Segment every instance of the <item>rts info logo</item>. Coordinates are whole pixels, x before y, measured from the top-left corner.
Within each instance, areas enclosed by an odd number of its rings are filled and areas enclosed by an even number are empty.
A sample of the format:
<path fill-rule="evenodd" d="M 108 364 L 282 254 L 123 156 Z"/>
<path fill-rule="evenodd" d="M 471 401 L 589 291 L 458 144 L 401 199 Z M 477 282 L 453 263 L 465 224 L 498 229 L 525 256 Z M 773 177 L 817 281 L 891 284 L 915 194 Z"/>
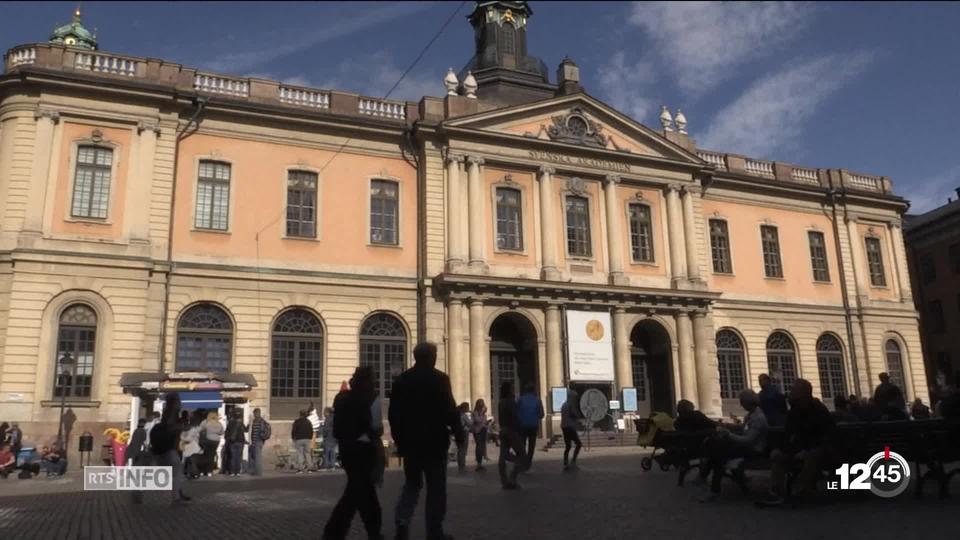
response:
<path fill-rule="evenodd" d="M 873 455 L 866 463 L 844 464 L 834 472 L 839 476 L 839 481 L 829 481 L 826 486 L 830 490 L 869 490 L 877 496 L 888 498 L 896 497 L 908 488 L 911 473 L 908 463 L 900 454 L 890 451 L 890 447 L 885 447 L 884 451 Z"/>

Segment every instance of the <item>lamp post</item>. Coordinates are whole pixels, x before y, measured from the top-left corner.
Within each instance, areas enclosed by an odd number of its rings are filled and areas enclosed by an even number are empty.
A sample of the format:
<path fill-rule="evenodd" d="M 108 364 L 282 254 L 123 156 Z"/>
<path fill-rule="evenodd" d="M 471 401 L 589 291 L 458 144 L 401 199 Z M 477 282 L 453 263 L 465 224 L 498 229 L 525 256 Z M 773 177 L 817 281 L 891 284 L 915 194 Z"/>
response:
<path fill-rule="evenodd" d="M 57 440 L 58 447 L 60 452 L 66 452 L 65 443 L 63 439 L 65 405 L 66 397 L 70 387 L 67 382 L 72 382 L 68 378 L 71 374 L 71 369 L 75 362 L 68 351 L 58 360 L 58 365 L 61 369 L 59 380 L 60 384 L 58 384 L 61 396 L 60 411 Z"/>

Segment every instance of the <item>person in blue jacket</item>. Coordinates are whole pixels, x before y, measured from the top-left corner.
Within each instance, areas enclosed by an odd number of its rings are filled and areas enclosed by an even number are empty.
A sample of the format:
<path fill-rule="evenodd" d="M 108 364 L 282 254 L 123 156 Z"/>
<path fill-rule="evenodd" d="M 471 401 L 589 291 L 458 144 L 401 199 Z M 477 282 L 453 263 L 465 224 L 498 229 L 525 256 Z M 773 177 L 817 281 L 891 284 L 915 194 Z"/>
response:
<path fill-rule="evenodd" d="M 536 394 L 535 386 L 530 382 L 523 387 L 523 392 L 518 400 L 519 421 L 522 439 L 526 445 L 526 463 L 524 469 L 529 470 L 532 466 L 533 455 L 539 430 L 540 423 L 544 416 L 544 409 L 542 401 Z"/>

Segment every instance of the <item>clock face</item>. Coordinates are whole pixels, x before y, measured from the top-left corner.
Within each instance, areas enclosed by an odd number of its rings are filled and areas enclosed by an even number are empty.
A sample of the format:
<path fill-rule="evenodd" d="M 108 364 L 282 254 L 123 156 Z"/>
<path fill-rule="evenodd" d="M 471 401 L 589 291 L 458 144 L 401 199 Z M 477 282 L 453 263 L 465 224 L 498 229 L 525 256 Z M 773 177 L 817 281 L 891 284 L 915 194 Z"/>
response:
<path fill-rule="evenodd" d="M 68 45 L 74 45 L 77 43 L 76 42 L 75 38 L 71 37 L 69 37 L 65 39 L 65 44 Z"/>

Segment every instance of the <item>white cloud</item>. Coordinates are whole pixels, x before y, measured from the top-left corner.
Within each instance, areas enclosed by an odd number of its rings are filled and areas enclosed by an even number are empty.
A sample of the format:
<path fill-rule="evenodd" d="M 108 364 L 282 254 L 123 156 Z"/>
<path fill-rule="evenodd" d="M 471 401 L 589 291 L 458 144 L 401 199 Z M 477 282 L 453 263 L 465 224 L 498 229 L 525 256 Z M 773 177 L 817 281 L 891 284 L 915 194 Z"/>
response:
<path fill-rule="evenodd" d="M 351 15 L 335 16 L 318 24 L 311 22 L 310 29 L 303 31 L 291 29 L 280 34 L 294 36 L 291 40 L 269 47 L 228 53 L 210 61 L 202 62 L 202 67 L 215 71 L 229 73 L 238 73 L 262 66 L 280 58 L 306 50 L 324 43 L 339 40 L 351 35 L 401 17 L 426 9 L 430 4 L 411 2 L 400 2 L 387 4 L 378 4 L 374 7 L 365 8 Z M 260 37 L 250 41 L 263 42 L 264 38 Z M 318 55 L 322 56 L 322 51 L 318 51 Z"/>
<path fill-rule="evenodd" d="M 326 78 L 319 86 L 326 89 L 333 89 L 354 92 L 373 97 L 383 97 L 395 84 L 407 66 L 397 64 L 392 54 L 386 50 L 382 50 L 366 57 L 355 57 L 343 60 L 336 68 L 333 75 Z M 428 69 L 422 66 L 410 72 L 390 96 L 391 99 L 406 100 L 419 100 L 422 96 L 443 95 L 442 80 L 445 70 Z"/>
<path fill-rule="evenodd" d="M 768 156 L 774 151 L 793 141 L 801 134 L 804 123 L 825 100 L 863 72 L 871 61 L 872 54 L 871 53 L 835 54 L 804 62 L 764 77 L 755 82 L 737 99 L 718 112 L 707 130 L 698 140 L 703 147 L 760 157 Z"/>
<path fill-rule="evenodd" d="M 916 214 L 925 213 L 947 203 L 947 198 L 955 195 L 954 189 L 960 188 L 960 164 L 930 177 L 914 181 L 904 190 L 904 197 L 911 202 L 910 214 Z M 894 187 L 896 192 L 896 183 Z"/>
<path fill-rule="evenodd" d="M 642 60 L 628 64 L 625 51 L 618 51 L 598 70 L 600 88 L 610 105 L 642 123 L 656 105 L 650 95 L 650 90 L 656 79 L 655 72 L 651 62 Z"/>
<path fill-rule="evenodd" d="M 668 70 L 676 77 L 679 88 L 686 94 L 694 97 L 702 94 L 733 74 L 733 68 L 768 53 L 797 36 L 807 24 L 811 10 L 805 5 L 792 2 L 722 2 L 638 2 L 632 7 L 629 22 L 645 31 Z"/>

